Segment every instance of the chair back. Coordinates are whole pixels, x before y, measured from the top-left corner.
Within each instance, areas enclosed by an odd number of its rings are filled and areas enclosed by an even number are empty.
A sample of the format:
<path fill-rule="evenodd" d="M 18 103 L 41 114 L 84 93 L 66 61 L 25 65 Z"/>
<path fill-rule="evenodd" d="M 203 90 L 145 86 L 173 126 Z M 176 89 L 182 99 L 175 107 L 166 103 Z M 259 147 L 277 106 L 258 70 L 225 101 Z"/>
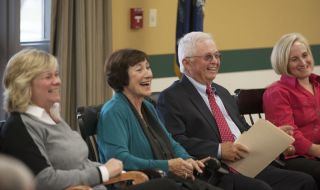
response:
<path fill-rule="evenodd" d="M 149 96 L 145 97 L 145 99 L 152 103 L 154 106 L 155 108 L 157 105 L 158 100 L 160 93 L 161 92 L 151 92 L 153 93 Z"/>
<path fill-rule="evenodd" d="M 265 88 L 261 88 L 259 89 L 236 89 L 234 93 L 235 93 L 235 97 L 239 108 L 240 114 L 244 116 L 248 115 L 249 116 L 251 125 L 255 124 L 254 123 L 254 115 L 256 115 L 260 118 L 262 118 L 262 114 L 264 113 L 263 108 L 263 94 L 265 90 Z M 284 168 L 285 166 L 284 156 L 282 153 L 279 157 L 279 159 L 276 159 L 271 163 L 277 167 Z"/>
<path fill-rule="evenodd" d="M 262 114 L 264 113 L 263 108 L 263 94 L 265 90 L 264 88 L 260 88 L 258 89 L 236 89 L 235 92 L 235 96 L 238 106 L 241 115 L 248 115 L 252 126 L 254 123 L 254 115 L 256 115 L 260 118 L 262 118 Z"/>
<path fill-rule="evenodd" d="M 152 94 L 148 97 L 151 99 L 156 103 L 158 102 L 158 97 L 159 99 L 160 92 L 152 92 Z"/>
<path fill-rule="evenodd" d="M 100 158 L 99 155 L 97 142 L 96 138 L 97 126 L 101 109 L 103 105 L 101 104 L 102 105 L 90 106 L 82 106 L 77 108 L 77 116 L 78 124 L 82 138 L 85 140 L 88 146 L 89 152 L 89 157 L 88 157 L 90 160 L 100 162 Z M 149 101 L 156 107 L 157 102 L 160 92 L 153 92 L 151 96 L 145 98 Z"/>
<path fill-rule="evenodd" d="M 88 146 L 89 152 L 89 156 L 88 158 L 93 161 L 99 162 L 100 161 L 97 143 L 96 139 L 97 123 L 98 125 L 99 116 L 102 105 L 98 105 L 96 106 L 88 106 L 78 107 L 77 110 L 77 118 L 80 131 L 82 137 L 86 142 Z"/>
<path fill-rule="evenodd" d="M 2 152 L 2 129 L 6 121 L 4 120 L 0 120 L 0 152 Z"/>

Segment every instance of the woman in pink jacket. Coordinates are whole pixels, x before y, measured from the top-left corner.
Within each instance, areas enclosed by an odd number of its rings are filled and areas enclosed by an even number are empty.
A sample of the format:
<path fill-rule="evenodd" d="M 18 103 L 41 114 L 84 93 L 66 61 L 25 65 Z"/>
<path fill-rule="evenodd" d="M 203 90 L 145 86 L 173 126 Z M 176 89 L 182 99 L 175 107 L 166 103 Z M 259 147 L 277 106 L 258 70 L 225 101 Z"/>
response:
<path fill-rule="evenodd" d="M 306 39 L 300 33 L 291 33 L 281 37 L 274 47 L 271 56 L 271 61 L 274 71 L 281 76 L 280 80 L 275 82 L 267 88 L 263 96 L 264 108 L 266 119 L 270 121 L 277 126 L 286 125 L 290 125 L 294 128 L 293 133 L 295 140 L 293 144 L 295 151 L 294 155 L 286 158 L 286 168 L 292 170 L 302 171 L 312 175 L 317 182 L 319 190 L 320 188 L 320 163 L 318 159 L 320 156 L 320 76 L 312 73 L 314 68 L 314 61 L 310 47 Z"/>

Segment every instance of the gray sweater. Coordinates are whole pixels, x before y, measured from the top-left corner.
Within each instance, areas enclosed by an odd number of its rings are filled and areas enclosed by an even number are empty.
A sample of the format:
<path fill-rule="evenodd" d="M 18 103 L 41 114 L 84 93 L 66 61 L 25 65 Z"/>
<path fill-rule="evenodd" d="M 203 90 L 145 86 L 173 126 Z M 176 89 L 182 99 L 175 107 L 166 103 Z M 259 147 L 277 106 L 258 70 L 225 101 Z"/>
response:
<path fill-rule="evenodd" d="M 79 185 L 88 185 L 94 187 L 94 189 L 106 189 L 103 185 L 99 185 L 101 182 L 101 175 L 99 170 L 97 167 L 101 164 L 88 160 L 88 149 L 86 144 L 78 133 L 74 131 L 63 121 L 55 125 L 51 125 L 41 121 L 35 117 L 24 113 L 12 113 L 5 124 L 2 136 L 3 136 L 3 151 L 23 161 L 33 171 L 36 176 L 37 185 L 37 189 L 58 190 L 64 189 L 70 186 Z"/>

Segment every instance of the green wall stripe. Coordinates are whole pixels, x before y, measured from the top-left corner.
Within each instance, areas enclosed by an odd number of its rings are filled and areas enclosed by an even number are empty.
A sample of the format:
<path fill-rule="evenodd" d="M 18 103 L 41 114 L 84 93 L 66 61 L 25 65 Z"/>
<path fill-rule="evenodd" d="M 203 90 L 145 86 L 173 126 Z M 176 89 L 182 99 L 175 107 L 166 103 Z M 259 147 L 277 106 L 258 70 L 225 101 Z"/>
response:
<path fill-rule="evenodd" d="M 174 54 L 165 54 L 163 55 L 150 55 L 149 57 L 150 59 L 150 63 L 154 78 L 171 77 L 172 77 L 176 76 L 174 70 Z"/>
<path fill-rule="evenodd" d="M 220 73 L 234 72 L 247 71 L 269 69 L 271 69 L 270 58 L 272 48 L 258 48 L 256 49 L 229 50 L 221 51 L 222 55 L 222 61 L 220 71 Z M 154 78 L 171 77 L 175 77 L 174 66 L 174 54 L 165 54 L 163 55 L 150 55 L 151 68 L 153 72 Z M 312 45 L 311 47 L 315 61 L 316 65 L 320 65 L 320 45 Z"/>

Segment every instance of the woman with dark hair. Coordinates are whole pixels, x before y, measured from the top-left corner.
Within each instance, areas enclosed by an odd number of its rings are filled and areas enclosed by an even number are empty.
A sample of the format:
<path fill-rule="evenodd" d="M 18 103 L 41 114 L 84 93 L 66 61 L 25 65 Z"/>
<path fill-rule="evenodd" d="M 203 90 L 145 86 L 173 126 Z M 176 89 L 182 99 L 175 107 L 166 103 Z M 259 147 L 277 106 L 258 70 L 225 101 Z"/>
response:
<path fill-rule="evenodd" d="M 111 157 L 116 157 L 124 162 L 124 168 L 130 170 L 151 168 L 160 169 L 166 172 L 169 171 L 183 178 L 194 178 L 193 171 L 195 169 L 201 172 L 204 166 L 202 162 L 193 160 L 189 154 L 177 143 L 171 137 L 162 124 L 152 104 L 143 98 L 151 94 L 151 81 L 153 77 L 147 55 L 141 51 L 133 49 L 122 49 L 112 54 L 105 66 L 105 69 L 108 83 L 116 92 L 112 99 L 105 104 L 102 108 L 97 130 L 99 150 L 103 161 L 107 160 Z"/>

